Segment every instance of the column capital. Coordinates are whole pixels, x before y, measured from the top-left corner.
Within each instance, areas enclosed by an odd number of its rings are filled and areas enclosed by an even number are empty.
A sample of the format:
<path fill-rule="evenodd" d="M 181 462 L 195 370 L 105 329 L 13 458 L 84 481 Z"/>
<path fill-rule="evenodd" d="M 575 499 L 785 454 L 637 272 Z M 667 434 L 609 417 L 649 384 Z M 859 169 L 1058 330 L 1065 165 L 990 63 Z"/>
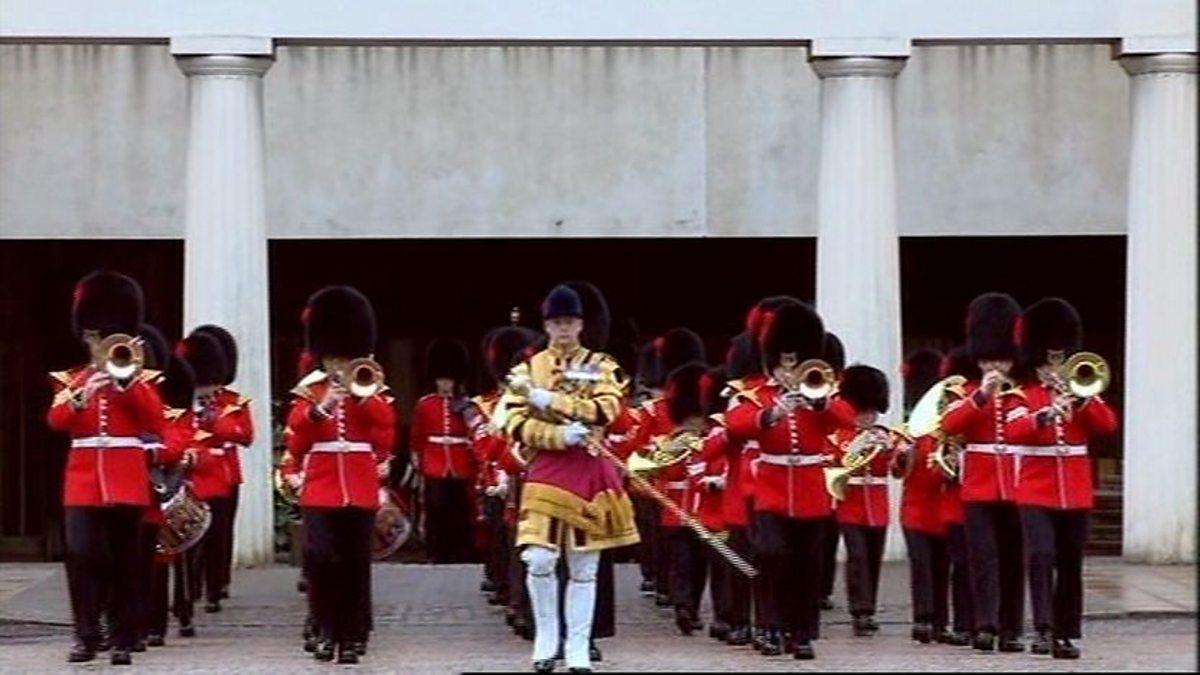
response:
<path fill-rule="evenodd" d="M 1181 52 L 1123 56 L 1119 58 L 1120 64 L 1129 76 L 1176 73 L 1193 74 L 1200 72 L 1200 57 L 1195 53 L 1185 53 Z"/>
<path fill-rule="evenodd" d="M 903 69 L 906 59 L 901 57 L 848 56 L 846 57 L 817 57 L 810 59 L 810 63 L 817 75 L 822 79 L 840 77 L 894 77 Z"/>
<path fill-rule="evenodd" d="M 193 76 L 262 77 L 272 65 L 274 59 L 270 56 L 252 56 L 228 54 L 213 54 L 211 55 L 198 55 L 176 56 L 176 63 L 185 75 Z"/>

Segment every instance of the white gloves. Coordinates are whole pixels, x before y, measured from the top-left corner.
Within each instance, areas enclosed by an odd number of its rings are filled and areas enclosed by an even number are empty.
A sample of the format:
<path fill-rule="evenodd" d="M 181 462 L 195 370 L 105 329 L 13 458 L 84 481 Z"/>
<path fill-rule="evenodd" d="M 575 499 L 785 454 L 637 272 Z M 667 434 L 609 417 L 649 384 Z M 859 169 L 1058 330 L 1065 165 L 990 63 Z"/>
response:
<path fill-rule="evenodd" d="M 726 486 L 726 480 L 724 476 L 705 476 L 698 482 L 709 491 L 717 491 L 724 490 Z"/>
<path fill-rule="evenodd" d="M 568 446 L 581 445 L 588 435 L 588 427 L 582 423 L 577 421 L 573 421 L 566 425 L 564 432 L 564 441 Z"/>
<path fill-rule="evenodd" d="M 531 403 L 536 407 L 543 410 L 549 407 L 553 399 L 553 393 L 547 390 L 539 388 L 534 388 L 529 393 L 528 398 Z"/>

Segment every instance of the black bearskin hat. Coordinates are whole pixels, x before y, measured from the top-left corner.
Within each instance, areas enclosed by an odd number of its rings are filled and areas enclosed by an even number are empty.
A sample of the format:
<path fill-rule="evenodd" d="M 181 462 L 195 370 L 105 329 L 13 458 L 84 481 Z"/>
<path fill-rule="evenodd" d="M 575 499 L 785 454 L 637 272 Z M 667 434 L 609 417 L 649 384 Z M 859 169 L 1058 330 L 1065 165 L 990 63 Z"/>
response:
<path fill-rule="evenodd" d="M 669 419 L 675 424 L 680 424 L 690 417 L 705 415 L 705 410 L 701 397 L 701 381 L 709 369 L 703 362 L 695 361 L 674 368 L 667 377 L 664 389 L 664 398 Z"/>
<path fill-rule="evenodd" d="M 777 295 L 763 298 L 747 313 L 745 329 L 752 336 L 756 346 L 759 344 L 764 323 L 767 314 L 784 306 L 791 305 L 803 305 L 801 301 L 794 297 L 785 295 Z"/>
<path fill-rule="evenodd" d="M 468 350 L 460 340 L 439 338 L 431 342 L 427 350 L 426 357 L 427 375 L 430 381 L 442 378 L 447 378 L 459 383 L 463 383 L 467 375 L 469 364 Z"/>
<path fill-rule="evenodd" d="M 889 406 L 889 388 L 886 375 L 878 369 L 867 365 L 857 364 L 844 369 L 840 386 L 840 397 L 850 403 L 856 411 L 861 412 L 872 410 L 881 413 L 887 413 Z"/>
<path fill-rule="evenodd" d="M 728 400 L 721 395 L 726 386 L 728 380 L 725 366 L 717 366 L 708 369 L 700 381 L 700 395 L 701 405 L 706 415 L 711 415 L 723 412 L 727 409 Z"/>
<path fill-rule="evenodd" d="M 232 384 L 237 375 L 238 353 L 236 341 L 230 333 L 222 327 L 214 324 L 205 324 L 194 329 L 193 333 L 201 332 L 211 335 L 220 343 L 225 357 L 227 370 L 224 385 Z"/>
<path fill-rule="evenodd" d="M 787 303 L 782 306 L 764 313 L 761 332 L 759 338 L 761 349 L 765 357 L 768 371 L 773 370 L 779 363 L 781 355 L 787 353 L 794 353 L 799 362 L 822 356 L 825 332 L 821 318 L 811 307 L 803 303 L 795 304 Z"/>
<path fill-rule="evenodd" d="M 610 335 L 610 328 L 611 318 L 607 302 L 601 291 L 591 283 L 584 281 L 571 281 L 563 284 L 575 291 L 581 302 L 584 325 L 580 338 L 580 342 L 585 348 L 595 351 L 602 351 L 606 349 Z"/>
<path fill-rule="evenodd" d="M 658 372 L 666 374 L 668 378 L 670 373 L 680 366 L 692 362 L 706 362 L 705 346 L 701 338 L 692 330 L 677 326 L 653 342 L 657 363 Z"/>
<path fill-rule="evenodd" d="M 969 380 L 977 380 L 981 378 L 981 372 L 976 362 L 971 359 L 966 345 L 960 345 L 951 349 L 942 361 L 939 374 L 943 378 L 955 375 L 961 376 Z"/>
<path fill-rule="evenodd" d="M 495 329 L 488 334 L 484 346 L 484 360 L 487 371 L 494 382 L 502 382 L 511 368 L 518 362 L 527 356 L 529 351 L 535 343 L 537 336 L 533 331 L 522 327 L 506 326 Z"/>
<path fill-rule="evenodd" d="M 98 270 L 90 273 L 78 282 L 74 289 L 72 312 L 72 331 L 80 339 L 85 331 L 96 331 L 101 338 L 118 333 L 135 335 L 144 319 L 144 308 L 143 293 L 139 284 L 128 276 L 105 270 Z"/>
<path fill-rule="evenodd" d="M 969 304 L 966 322 L 966 340 L 971 359 L 976 362 L 983 360 L 1016 360 L 1017 350 L 1014 339 L 1014 330 L 1016 322 L 1021 313 L 1020 306 L 1013 297 L 1007 294 L 993 292 L 979 295 Z"/>
<path fill-rule="evenodd" d="M 904 389 L 904 404 L 907 410 L 915 405 L 922 395 L 941 379 L 940 371 L 944 357 L 939 351 L 929 348 L 919 348 L 909 354 L 902 365 L 902 373 Z"/>
<path fill-rule="evenodd" d="M 663 385 L 666 376 L 659 367 L 655 344 L 653 341 L 645 344 L 638 350 L 637 375 L 643 386 L 659 390 Z"/>
<path fill-rule="evenodd" d="M 176 350 L 176 354 L 187 361 L 195 376 L 195 386 L 199 387 L 208 386 L 219 386 L 224 384 L 227 368 L 223 350 L 218 340 L 209 334 L 193 332 L 179 343 Z"/>
<path fill-rule="evenodd" d="M 627 375 L 632 378 L 636 375 L 638 364 L 638 357 L 639 331 L 634 321 L 628 317 L 618 317 L 613 320 L 607 345 L 604 351 L 614 358 Z"/>
<path fill-rule="evenodd" d="M 1082 323 L 1079 313 L 1070 303 L 1060 298 L 1054 297 L 1040 300 L 1026 309 L 1018 321 L 1016 331 L 1016 340 L 1021 351 L 1022 362 L 1031 369 L 1048 362 L 1048 353 L 1054 351 L 1060 352 L 1065 357 L 1079 350 L 1082 344 Z"/>
<path fill-rule="evenodd" d="M 302 316 L 302 322 L 305 327 L 306 349 L 318 365 L 326 357 L 358 358 L 373 355 L 376 339 L 376 320 L 372 304 L 361 292 L 349 286 L 327 286 L 311 296 Z"/>
<path fill-rule="evenodd" d="M 828 363 L 834 370 L 836 374 L 840 375 L 845 368 L 845 353 L 843 345 L 839 338 L 833 332 L 826 332 L 824 338 L 822 352 L 822 359 Z"/>
<path fill-rule="evenodd" d="M 756 344 L 749 332 L 743 332 L 731 339 L 729 347 L 726 353 L 725 364 L 725 374 L 728 380 L 739 380 L 761 372 L 761 358 Z"/>
<path fill-rule="evenodd" d="M 143 323 L 138 327 L 137 334 L 144 342 L 145 361 L 144 366 L 149 369 L 164 370 L 167 366 L 170 355 L 170 346 L 166 339 L 156 327 L 147 323 Z"/>
<path fill-rule="evenodd" d="M 192 406 L 196 384 L 193 370 L 185 358 L 175 355 L 169 355 L 163 374 L 163 378 L 158 386 L 163 401 L 168 407 L 178 409 L 189 410 Z"/>
<path fill-rule="evenodd" d="M 541 308 L 543 320 L 547 320 L 562 317 L 572 317 L 583 318 L 584 316 L 582 300 L 576 291 L 566 284 L 560 284 L 552 289 L 543 301 Z"/>

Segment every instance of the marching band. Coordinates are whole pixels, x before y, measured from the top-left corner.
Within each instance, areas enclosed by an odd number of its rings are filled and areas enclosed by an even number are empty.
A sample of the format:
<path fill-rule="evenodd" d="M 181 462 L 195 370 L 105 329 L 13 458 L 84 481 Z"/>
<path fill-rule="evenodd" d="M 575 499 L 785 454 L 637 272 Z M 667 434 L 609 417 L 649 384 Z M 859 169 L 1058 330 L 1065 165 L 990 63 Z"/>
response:
<path fill-rule="evenodd" d="M 1117 416 L 1101 396 L 1108 382 L 1108 363 L 1083 349 L 1082 319 L 1069 302 L 1048 297 L 1024 309 L 1006 293 L 983 293 L 966 308 L 966 344 L 947 353 L 918 348 L 902 365 L 903 425 L 886 426 L 893 375 L 853 360 L 811 305 L 789 296 L 770 296 L 755 304 L 718 365 L 710 364 L 700 336 L 680 326 L 641 346 L 610 339 L 611 315 L 602 292 L 584 281 L 552 287 L 541 305 L 541 332 L 511 323 L 488 330 L 481 346 L 487 392 L 469 398 L 469 350 L 458 340 L 437 340 L 426 355 L 431 390 L 412 410 L 410 480 L 422 484 L 424 528 L 409 523 L 405 507 L 390 489 L 398 415 L 376 354 L 377 330 L 372 301 L 350 286 L 328 286 L 311 295 L 301 316 L 305 346 L 287 417 L 276 487 L 298 506 L 304 526 L 302 582 L 309 606 L 303 645 L 318 661 L 358 664 L 372 631 L 371 560 L 391 554 L 417 528 L 433 561 L 485 560 L 483 587 L 517 635 L 531 640 L 533 670 L 588 672 L 603 658 L 595 640 L 615 634 L 613 552 L 631 546 L 641 567 L 642 592 L 668 608 L 683 636 L 705 629 L 701 599 L 710 596 L 709 638 L 769 656 L 814 659 L 834 581 L 839 537 L 847 552 L 843 572 L 853 636 L 869 639 L 880 629 L 875 617 L 893 481 L 901 483 L 899 521 L 908 553 L 913 641 L 1003 652 L 1025 651 L 1025 591 L 1032 608 L 1031 653 L 1065 659 L 1080 657 L 1083 554 L 1093 493 L 1088 441 L 1117 431 Z M 248 399 L 231 388 L 237 371 L 237 338 L 216 324 L 198 327 L 171 349 L 159 330 L 145 323 L 141 287 L 130 277 L 100 269 L 75 286 L 71 324 L 91 360 L 50 376 L 55 396 L 46 421 L 70 437 L 64 492 L 67 575 L 76 639 L 67 660 L 84 663 L 109 650 L 113 665 L 131 664 L 131 653 L 165 644 L 169 613 L 177 617 L 180 637 L 195 636 L 193 604 L 203 596 L 205 612 L 218 612 L 229 593 L 233 526 L 242 476 L 239 455 L 255 438 Z"/>

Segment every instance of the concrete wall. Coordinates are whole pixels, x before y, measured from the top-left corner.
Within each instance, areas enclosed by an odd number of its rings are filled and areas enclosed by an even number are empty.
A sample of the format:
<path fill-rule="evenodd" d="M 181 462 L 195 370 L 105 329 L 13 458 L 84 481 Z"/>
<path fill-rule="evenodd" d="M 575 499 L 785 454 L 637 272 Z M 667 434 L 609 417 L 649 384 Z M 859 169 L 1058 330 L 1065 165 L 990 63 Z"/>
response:
<path fill-rule="evenodd" d="M 798 47 L 282 47 L 266 78 L 269 220 L 271 237 L 814 236 L 819 83 Z M 1127 79 L 1104 45 L 917 47 L 897 82 L 901 234 L 1122 234 L 1128 133 Z M 162 45 L 0 45 L 0 238 L 181 236 L 187 83 Z"/>

